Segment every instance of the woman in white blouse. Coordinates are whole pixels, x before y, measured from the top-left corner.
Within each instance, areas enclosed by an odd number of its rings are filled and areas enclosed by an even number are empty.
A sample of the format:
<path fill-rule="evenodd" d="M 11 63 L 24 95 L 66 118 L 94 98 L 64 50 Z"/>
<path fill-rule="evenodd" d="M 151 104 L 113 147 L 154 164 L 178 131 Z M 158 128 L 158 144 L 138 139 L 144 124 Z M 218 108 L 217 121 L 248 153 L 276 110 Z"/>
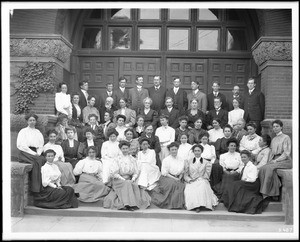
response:
<path fill-rule="evenodd" d="M 73 171 L 75 175 L 80 175 L 78 183 L 74 185 L 75 192 L 80 194 L 78 200 L 85 202 L 95 202 L 100 200 L 108 194 L 111 189 L 105 185 L 102 178 L 103 172 L 103 168 L 102 164 L 100 160 L 96 159 L 96 149 L 93 145 L 87 148 L 89 156 L 81 160 L 77 163 Z"/>
<path fill-rule="evenodd" d="M 17 137 L 17 148 L 19 149 L 19 153 L 18 157 L 20 163 L 28 163 L 32 165 L 32 170 L 29 174 L 31 179 L 30 188 L 32 192 L 36 193 L 40 192 L 42 183 L 41 180 L 41 168 L 45 162 L 45 158 L 41 155 L 43 151 L 44 139 L 42 134 L 39 130 L 35 128 L 38 116 L 32 113 L 30 113 L 25 116 L 28 126 L 20 130 Z"/>
<path fill-rule="evenodd" d="M 68 88 L 66 83 L 61 83 L 60 82 L 59 87 L 61 90 L 61 92 L 55 94 L 55 106 L 59 116 L 60 113 L 67 115 L 69 120 L 70 119 L 72 118 L 72 107 L 70 95 L 68 94 L 67 93 Z"/>
<path fill-rule="evenodd" d="M 240 142 L 239 150 L 241 151 L 244 150 L 248 150 L 253 156 L 257 155 L 260 149 L 259 144 L 260 136 L 256 134 L 256 129 L 257 127 L 255 123 L 253 122 L 249 122 L 246 126 L 248 133 L 248 135 L 243 136 L 243 137 Z"/>
<path fill-rule="evenodd" d="M 126 117 L 125 115 L 119 114 L 118 116 L 117 114 L 116 121 L 116 128 L 115 128 L 116 130 L 119 134 L 117 138 L 118 141 L 120 141 L 125 139 L 125 133 L 124 133 L 127 128 L 125 125 Z"/>
<path fill-rule="evenodd" d="M 214 144 L 217 140 L 218 139 L 224 137 L 223 129 L 221 128 L 220 123 L 221 125 L 221 120 L 217 118 L 214 118 L 212 121 L 212 123 L 213 129 L 208 130 L 209 136 L 209 142 L 210 144 Z"/>
<path fill-rule="evenodd" d="M 244 164 L 244 166 L 241 172 L 239 180 L 232 182 L 225 193 L 224 193 L 222 197 L 225 207 L 227 207 L 228 211 L 233 212 L 252 214 L 256 214 L 261 213 L 266 206 L 265 206 L 262 195 L 259 192 L 260 187 L 260 183 L 258 177 L 258 170 L 256 166 L 252 163 L 251 158 L 251 152 L 244 150 L 240 152 L 241 159 Z"/>
<path fill-rule="evenodd" d="M 235 125 L 236 125 L 238 120 L 242 118 L 244 118 L 244 110 L 239 108 L 239 99 L 233 99 L 232 101 L 233 107 L 234 109 L 232 111 L 228 112 L 228 123 L 233 129 Z"/>
<path fill-rule="evenodd" d="M 47 133 L 49 139 L 48 143 L 44 145 L 43 149 L 44 153 L 45 151 L 50 149 L 54 150 L 56 154 L 53 161 L 55 165 L 57 165 L 61 173 L 61 184 L 64 186 L 72 186 L 75 182 L 75 178 L 73 173 L 73 169 L 72 165 L 68 162 L 65 162 L 64 154 L 63 150 L 61 146 L 56 144 L 57 136 L 57 132 L 54 130 L 49 130 Z"/>
<path fill-rule="evenodd" d="M 56 153 L 53 149 L 49 149 L 44 152 L 47 162 L 42 166 L 41 170 L 42 182 L 43 188 L 39 194 L 34 200 L 34 205 L 38 207 L 47 208 L 57 209 L 76 208 L 78 207 L 78 201 L 73 188 L 68 186 L 62 186 L 60 181 L 61 175 L 60 171 L 57 165 L 52 162 L 55 158 Z"/>
<path fill-rule="evenodd" d="M 196 144 L 191 148 L 194 154 L 194 158 L 190 158 L 186 163 L 186 171 L 184 177 L 186 184 L 184 192 L 185 198 L 185 205 L 187 210 L 196 209 L 196 212 L 199 213 L 201 208 L 206 208 L 212 210 L 214 205 L 215 207 L 218 203 L 218 200 L 216 196 L 213 192 L 210 186 L 209 179 L 211 171 L 212 166 L 211 162 L 208 161 L 202 158 L 201 155 L 204 149 L 202 145 Z"/>
<path fill-rule="evenodd" d="M 177 142 L 172 142 L 168 147 L 170 154 L 162 161 L 161 174 L 160 178 L 157 183 L 159 184 L 153 189 L 149 193 L 151 196 L 151 202 L 158 207 L 162 208 L 173 209 L 177 209 L 184 208 L 185 201 L 184 198 L 184 193 L 185 185 L 183 182 L 183 178 L 185 170 L 185 161 L 178 156 L 178 150 L 179 146 Z"/>
<path fill-rule="evenodd" d="M 140 145 L 142 150 L 138 152 L 137 159 L 137 163 L 140 171 L 137 182 L 139 186 L 148 190 L 152 190 L 157 184 L 156 183 L 160 177 L 160 172 L 159 168 L 156 164 L 156 155 L 154 150 L 150 149 L 149 148 L 150 142 L 148 138 L 145 137 L 140 139 Z"/>
<path fill-rule="evenodd" d="M 126 141 L 120 141 L 119 146 L 121 153 L 115 158 L 113 166 L 111 168 L 111 174 L 113 178 L 112 183 L 112 189 L 110 193 L 105 197 L 103 205 L 104 208 L 119 209 L 126 209 L 130 211 L 134 211 L 136 209 L 144 209 L 150 206 L 151 199 L 147 192 L 143 189 L 139 187 L 136 181 L 139 174 L 139 170 L 135 158 L 129 155 L 129 150 L 130 144 Z"/>
<path fill-rule="evenodd" d="M 194 146 L 188 143 L 187 144 L 188 138 L 188 136 L 184 133 L 182 133 L 179 137 L 181 144 L 179 146 L 178 152 L 178 156 L 185 160 L 187 160 L 194 157 L 193 153 L 191 149 Z"/>

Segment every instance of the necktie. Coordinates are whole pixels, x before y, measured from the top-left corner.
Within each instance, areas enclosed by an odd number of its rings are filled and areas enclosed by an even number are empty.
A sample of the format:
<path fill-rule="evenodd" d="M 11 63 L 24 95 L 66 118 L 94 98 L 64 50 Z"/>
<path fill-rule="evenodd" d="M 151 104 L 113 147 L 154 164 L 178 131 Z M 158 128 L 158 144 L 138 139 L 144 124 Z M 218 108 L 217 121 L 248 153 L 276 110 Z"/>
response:
<path fill-rule="evenodd" d="M 244 166 L 241 171 L 240 175 L 240 179 L 242 179 L 243 174 L 245 167 L 246 166 Z"/>
<path fill-rule="evenodd" d="M 108 92 L 108 96 L 111 97 L 112 93 L 110 92 Z"/>
<path fill-rule="evenodd" d="M 252 92 L 250 89 L 249 92 L 250 96 Z"/>

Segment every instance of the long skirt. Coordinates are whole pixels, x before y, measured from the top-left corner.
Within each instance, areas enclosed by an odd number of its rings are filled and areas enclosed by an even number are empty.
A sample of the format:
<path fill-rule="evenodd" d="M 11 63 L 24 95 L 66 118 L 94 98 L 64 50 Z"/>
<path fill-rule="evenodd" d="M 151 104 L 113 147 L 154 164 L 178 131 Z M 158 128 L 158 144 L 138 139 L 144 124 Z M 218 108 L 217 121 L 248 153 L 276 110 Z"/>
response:
<path fill-rule="evenodd" d="M 66 186 L 62 186 L 62 189 L 54 188 L 48 186 L 44 188 L 43 188 L 39 195 L 34 197 L 34 205 L 38 207 L 47 208 L 58 209 L 73 208 L 77 208 L 78 206 L 78 202 L 77 198 L 74 193 L 74 189 L 72 187 Z"/>
<path fill-rule="evenodd" d="M 160 161 L 164 161 L 162 160 L 169 155 L 169 151 L 167 147 L 168 146 L 161 146 L 161 152 L 159 154 Z"/>
<path fill-rule="evenodd" d="M 223 173 L 223 167 L 220 165 L 218 160 L 216 160 L 215 163 L 212 164 L 212 168 L 210 176 L 210 184 L 212 188 L 217 184 L 221 182 Z"/>
<path fill-rule="evenodd" d="M 98 201 L 104 197 L 109 193 L 110 189 L 109 187 L 105 186 L 103 182 L 97 179 L 95 176 L 88 174 L 84 173 L 80 175 L 79 182 L 73 186 L 76 193 L 79 193 L 79 198 L 77 199 L 83 202 L 94 202 Z"/>
<path fill-rule="evenodd" d="M 73 168 L 71 164 L 67 162 L 55 161 L 57 162 L 54 162 L 58 167 L 61 173 L 61 182 L 62 186 L 73 186 L 74 183 L 75 185 L 75 177 L 73 173 Z"/>
<path fill-rule="evenodd" d="M 185 203 L 184 194 L 185 184 L 180 181 L 175 180 L 175 179 L 163 176 L 160 176 L 160 178 L 157 183 L 159 184 L 153 189 L 154 190 L 149 191 L 151 198 L 152 203 L 158 207 L 162 208 L 173 209 L 177 209 L 184 208 Z"/>
<path fill-rule="evenodd" d="M 222 199 L 222 194 L 225 193 L 228 188 L 232 186 L 233 181 L 239 180 L 240 178 L 240 174 L 238 173 L 234 173 L 228 174 L 224 172 L 222 176 L 222 181 L 214 186 L 213 189 L 216 195 L 220 200 L 221 203 Z"/>
<path fill-rule="evenodd" d="M 225 207 L 227 207 L 228 211 L 232 212 L 252 214 L 258 214 L 262 212 L 268 204 L 268 200 L 263 200 L 263 197 L 259 193 L 260 183 L 258 178 L 254 183 L 239 180 L 233 182 L 231 187 L 228 187 L 227 192 L 222 196 Z"/>
<path fill-rule="evenodd" d="M 126 206 L 134 207 L 135 208 L 144 209 L 150 206 L 151 199 L 147 192 L 143 189 L 139 188 L 138 184 L 129 180 L 113 179 L 112 182 L 112 189 L 110 192 L 104 199 L 103 207 L 105 208 L 116 209 L 122 209 Z"/>
<path fill-rule="evenodd" d="M 160 176 L 160 172 L 158 166 L 152 164 L 146 163 L 141 163 L 141 167 L 139 176 L 137 181 L 138 185 L 140 185 L 144 187 L 148 187 L 153 185 L 155 182 L 159 180 Z"/>
<path fill-rule="evenodd" d="M 202 178 L 198 178 L 197 180 L 189 184 L 187 183 L 185 187 L 184 193 L 185 199 L 185 205 L 187 210 L 191 210 L 195 208 L 201 207 L 205 207 L 212 210 L 213 208 L 211 207 L 218 205 L 218 199 L 211 188 L 208 180 Z"/>
<path fill-rule="evenodd" d="M 106 159 L 102 158 L 101 160 L 103 165 L 103 172 L 102 179 L 103 177 L 103 182 L 106 183 L 111 181 L 111 171 L 113 164 L 113 159 Z"/>
<path fill-rule="evenodd" d="M 21 151 L 20 151 L 18 156 L 20 164 L 21 163 L 28 163 L 32 165 L 32 170 L 29 174 L 30 182 L 30 188 L 32 192 L 36 192 L 37 193 L 41 191 L 42 189 L 42 185 L 41 168 L 45 163 L 46 161 L 44 157 L 42 156 L 35 156 L 25 152 Z"/>
<path fill-rule="evenodd" d="M 280 191 L 281 183 L 280 179 L 276 172 L 277 169 L 291 169 L 292 167 L 292 160 L 285 160 L 280 162 L 274 163 L 269 163 L 260 168 L 259 173 L 259 178 L 261 183 L 260 192 L 261 193 L 266 196 L 278 196 L 280 195 Z"/>

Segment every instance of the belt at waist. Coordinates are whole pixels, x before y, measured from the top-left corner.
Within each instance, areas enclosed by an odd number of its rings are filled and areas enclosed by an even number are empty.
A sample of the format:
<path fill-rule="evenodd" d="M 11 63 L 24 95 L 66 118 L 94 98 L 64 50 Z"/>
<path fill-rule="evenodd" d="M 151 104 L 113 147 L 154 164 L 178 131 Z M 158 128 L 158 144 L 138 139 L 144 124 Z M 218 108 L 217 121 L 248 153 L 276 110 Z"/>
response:
<path fill-rule="evenodd" d="M 120 176 L 127 180 L 131 180 L 132 179 L 132 175 L 122 175 Z"/>
<path fill-rule="evenodd" d="M 226 171 L 237 171 L 238 169 L 239 168 L 234 169 L 226 168 Z"/>
<path fill-rule="evenodd" d="M 281 154 L 278 154 L 274 155 L 273 159 L 275 159 L 281 156 Z"/>
<path fill-rule="evenodd" d="M 171 175 L 177 178 L 181 177 L 179 176 L 181 175 L 174 175 L 170 173 Z"/>
<path fill-rule="evenodd" d="M 29 147 L 32 151 L 37 152 L 37 148 L 35 147 L 30 147 L 32 146 Z"/>

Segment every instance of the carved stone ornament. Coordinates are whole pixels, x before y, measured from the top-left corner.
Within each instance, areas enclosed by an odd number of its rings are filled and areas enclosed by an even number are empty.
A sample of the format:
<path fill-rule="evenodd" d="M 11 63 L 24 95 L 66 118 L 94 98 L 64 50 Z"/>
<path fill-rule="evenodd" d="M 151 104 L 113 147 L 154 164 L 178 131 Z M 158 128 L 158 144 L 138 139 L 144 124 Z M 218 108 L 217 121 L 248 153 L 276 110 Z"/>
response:
<path fill-rule="evenodd" d="M 24 175 L 26 173 L 30 172 L 32 170 L 32 166 L 31 164 L 27 164 L 16 162 L 11 162 L 11 175 Z"/>
<path fill-rule="evenodd" d="M 70 57 L 72 50 L 66 43 L 60 39 L 30 38 L 10 38 L 10 56 L 17 57 L 54 57 L 63 62 L 63 63 L 67 61 Z"/>
<path fill-rule="evenodd" d="M 261 41 L 255 48 L 252 52 L 252 54 L 256 64 L 259 66 L 263 64 L 264 62 L 269 61 L 291 61 L 292 59 L 292 42 L 284 41 Z"/>

